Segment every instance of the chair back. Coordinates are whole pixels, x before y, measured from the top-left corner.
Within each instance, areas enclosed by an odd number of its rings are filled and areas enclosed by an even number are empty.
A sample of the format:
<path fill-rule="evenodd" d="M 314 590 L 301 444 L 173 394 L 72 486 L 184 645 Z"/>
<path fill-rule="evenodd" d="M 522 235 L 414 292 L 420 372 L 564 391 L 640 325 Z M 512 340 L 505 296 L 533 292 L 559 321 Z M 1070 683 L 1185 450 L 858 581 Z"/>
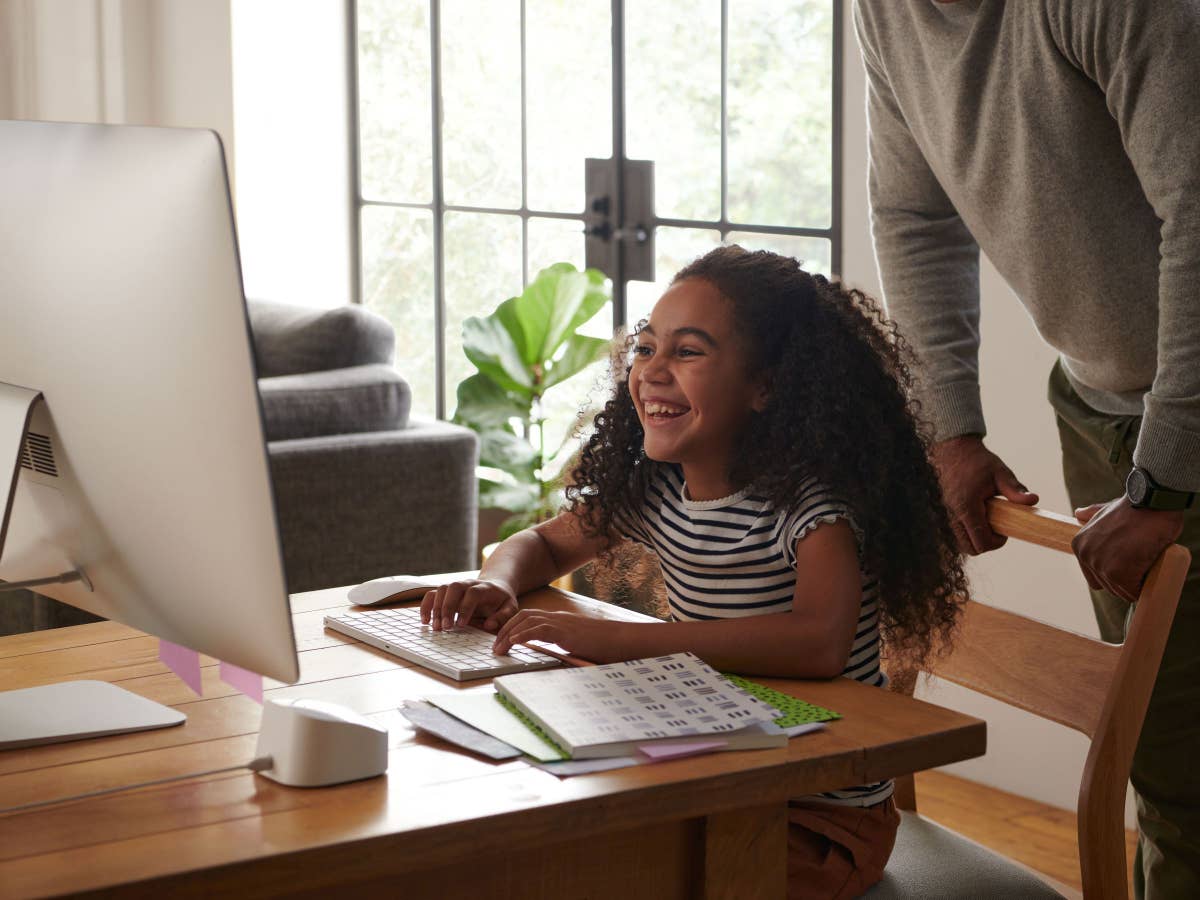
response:
<path fill-rule="evenodd" d="M 1127 898 L 1124 832 L 1124 805 L 1132 758 L 1190 560 L 1190 553 L 1178 544 L 1168 547 L 1150 570 L 1130 619 L 1124 644 L 1115 646 L 977 601 L 967 603 L 952 651 L 930 663 L 931 674 L 1081 732 L 1091 739 L 1080 786 L 1078 808 L 1078 841 L 1085 898 Z M 1008 537 L 1068 553 L 1080 526 L 1072 519 L 998 498 L 989 501 L 988 517 L 993 530 Z M 897 782 L 897 806 L 916 810 L 911 776 Z"/>

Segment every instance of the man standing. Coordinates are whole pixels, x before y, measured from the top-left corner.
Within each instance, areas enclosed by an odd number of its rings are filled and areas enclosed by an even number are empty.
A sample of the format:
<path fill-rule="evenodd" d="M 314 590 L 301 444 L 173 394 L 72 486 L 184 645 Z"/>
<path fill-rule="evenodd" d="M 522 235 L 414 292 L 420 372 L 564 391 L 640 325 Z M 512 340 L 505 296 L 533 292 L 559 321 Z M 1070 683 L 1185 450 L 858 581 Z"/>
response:
<path fill-rule="evenodd" d="M 1193 495 L 1200 487 L 1200 1 L 1134 3 L 1127 0 L 855 0 L 855 23 L 867 68 L 872 228 L 888 310 L 923 360 L 924 407 L 936 430 L 935 458 L 963 549 L 979 554 L 1004 543 L 986 524 L 984 499 L 997 493 L 1027 505 L 1038 500 L 986 446 L 978 382 L 979 248 L 983 248 L 1026 307 L 1041 336 L 1061 354 L 1050 376 L 1049 399 L 1057 414 L 1067 489 L 1083 527 L 1073 546 L 1088 581 L 1103 639 L 1121 642 L 1127 613 L 1152 562 L 1170 542 L 1180 540 L 1194 555 L 1133 764 L 1141 837 L 1134 877 L 1139 897 L 1200 898 L 1200 511 Z"/>

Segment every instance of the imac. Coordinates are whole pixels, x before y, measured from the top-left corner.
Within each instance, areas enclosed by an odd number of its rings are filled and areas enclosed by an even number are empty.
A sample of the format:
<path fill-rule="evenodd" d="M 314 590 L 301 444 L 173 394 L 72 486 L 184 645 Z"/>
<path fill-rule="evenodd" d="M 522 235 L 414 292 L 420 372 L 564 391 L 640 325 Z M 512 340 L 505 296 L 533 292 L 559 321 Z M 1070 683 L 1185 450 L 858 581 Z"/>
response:
<path fill-rule="evenodd" d="M 278 680 L 294 683 L 299 671 L 277 529 L 223 150 L 216 134 L 203 130 L 0 121 L 0 583 L 0 604 L 15 586 L 30 586 L 45 595 Z M 42 737 L 25 735 L 10 746 L 176 724 L 183 715 L 125 691 L 107 692 L 100 708 L 73 682 L 0 694 L 20 698 L 47 721 L 80 715 L 92 721 Z"/>

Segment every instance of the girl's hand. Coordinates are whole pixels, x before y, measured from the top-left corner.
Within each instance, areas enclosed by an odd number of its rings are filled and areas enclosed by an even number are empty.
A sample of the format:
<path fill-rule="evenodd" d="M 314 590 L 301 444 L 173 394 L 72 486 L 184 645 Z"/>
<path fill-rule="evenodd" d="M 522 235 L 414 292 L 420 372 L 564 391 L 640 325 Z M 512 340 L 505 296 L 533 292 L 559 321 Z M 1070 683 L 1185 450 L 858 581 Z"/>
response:
<path fill-rule="evenodd" d="M 630 624 L 591 617 L 569 612 L 525 609 L 516 613 L 499 631 L 493 649 L 495 654 L 505 654 L 514 644 L 537 640 L 557 644 L 569 653 L 600 663 L 621 661 L 627 658 L 622 648 L 624 629 Z"/>
<path fill-rule="evenodd" d="M 465 579 L 440 586 L 426 593 L 421 602 L 421 622 L 431 624 L 434 630 L 449 630 L 455 627 L 469 624 L 473 616 L 485 617 L 482 627 L 486 630 L 494 632 L 507 622 L 517 613 L 518 607 L 516 595 L 506 583 L 495 580 Z"/>

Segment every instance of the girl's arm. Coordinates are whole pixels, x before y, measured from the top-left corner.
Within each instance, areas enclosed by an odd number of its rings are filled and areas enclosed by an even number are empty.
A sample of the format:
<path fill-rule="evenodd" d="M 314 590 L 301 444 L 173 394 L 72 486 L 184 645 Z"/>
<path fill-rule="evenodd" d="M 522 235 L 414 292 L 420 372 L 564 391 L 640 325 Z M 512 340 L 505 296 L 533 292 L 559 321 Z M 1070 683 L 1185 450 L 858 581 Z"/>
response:
<path fill-rule="evenodd" d="M 422 622 L 430 623 L 438 630 L 468 623 L 477 615 L 485 618 L 483 628 L 495 631 L 518 611 L 517 597 L 529 590 L 543 586 L 595 557 L 602 548 L 603 541 L 584 535 L 576 515 L 565 511 L 553 519 L 512 535 L 500 544 L 484 564 L 478 578 L 455 581 L 427 593 L 421 603 Z"/>
<path fill-rule="evenodd" d="M 575 614 L 527 610 L 509 621 L 497 636 L 496 652 L 505 652 L 514 643 L 535 639 L 556 643 L 572 653 L 601 663 L 690 651 L 719 670 L 771 676 L 802 678 L 833 678 L 843 673 L 855 635 L 861 602 L 862 583 L 854 534 L 845 520 L 820 525 L 797 542 L 797 580 L 791 612 L 699 622 L 631 623 L 591 619 Z"/>

